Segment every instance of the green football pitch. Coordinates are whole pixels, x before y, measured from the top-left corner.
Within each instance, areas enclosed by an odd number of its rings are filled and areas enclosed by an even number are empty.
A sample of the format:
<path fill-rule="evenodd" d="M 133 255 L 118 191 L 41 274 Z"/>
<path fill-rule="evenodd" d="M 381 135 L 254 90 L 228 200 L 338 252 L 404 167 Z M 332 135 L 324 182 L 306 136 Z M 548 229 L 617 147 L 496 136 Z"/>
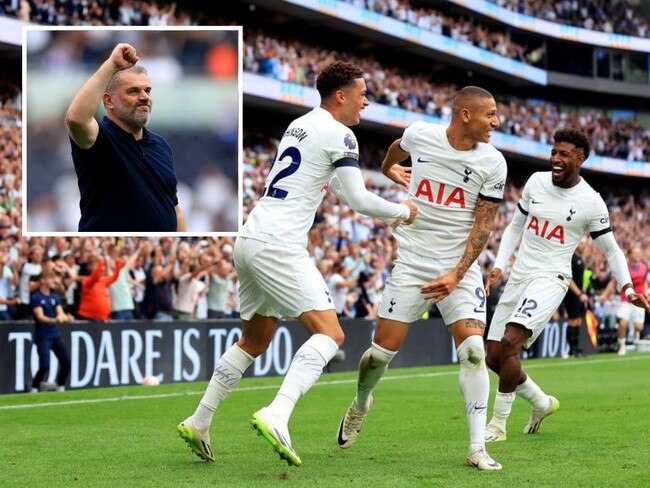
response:
<path fill-rule="evenodd" d="M 650 486 L 650 354 L 637 353 L 623 357 L 600 355 L 578 360 L 530 360 L 524 365 L 538 384 L 561 401 L 561 410 L 545 421 L 537 435 L 525 435 L 521 432 L 530 412 L 527 404 L 518 398 L 508 424 L 508 441 L 487 445 L 492 456 L 503 464 L 502 472 L 483 472 L 464 466 L 467 443 L 467 429 L 458 385 L 457 366 L 415 368 L 390 370 L 375 393 L 375 403 L 356 445 L 347 451 L 337 448 L 335 438 L 339 420 L 353 397 L 356 377 L 353 373 L 323 375 L 316 386 L 298 404 L 290 424 L 293 443 L 304 464 L 297 468 L 282 463 L 267 443 L 255 435 L 247 423 L 252 413 L 272 400 L 281 378 L 244 379 L 239 388 L 217 411 L 211 432 L 216 464 L 198 461 L 176 434 L 176 425 L 193 412 L 206 384 L 199 383 L 0 396 L 0 487 L 114 486 L 172 487 L 181 486 L 312 486 L 316 487 L 489 486 L 573 487 Z M 496 387 L 496 377 L 491 374 L 492 392 Z"/>

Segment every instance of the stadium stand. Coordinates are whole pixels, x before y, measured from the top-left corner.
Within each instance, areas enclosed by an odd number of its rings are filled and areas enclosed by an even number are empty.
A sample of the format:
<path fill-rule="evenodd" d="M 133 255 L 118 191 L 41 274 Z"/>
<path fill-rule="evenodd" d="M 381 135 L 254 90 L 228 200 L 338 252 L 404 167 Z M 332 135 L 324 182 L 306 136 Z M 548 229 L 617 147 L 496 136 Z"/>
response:
<path fill-rule="evenodd" d="M 650 37 L 650 24 L 643 16 L 638 6 L 624 0 L 613 2 L 598 0 L 579 0 L 567 1 L 538 0 L 533 2 L 520 0 L 489 0 L 490 2 L 518 13 L 535 17 L 554 22 L 562 23 L 587 29 L 646 38 Z"/>
<path fill-rule="evenodd" d="M 439 117 L 447 121 L 450 115 L 450 103 L 458 88 L 455 84 L 434 81 L 425 73 L 409 74 L 397 66 L 383 66 L 372 56 L 356 56 L 351 53 L 341 53 L 318 46 L 311 46 L 295 38 L 278 38 L 261 31 L 246 30 L 244 69 L 288 82 L 312 87 L 319 68 L 337 56 L 343 57 L 360 65 L 366 73 L 369 100 L 379 103 Z M 648 161 L 650 157 L 650 140 L 644 127 L 636 119 L 619 119 L 615 121 L 604 111 L 597 108 L 562 106 L 556 103 L 535 99 L 524 99 L 496 94 L 501 123 L 500 131 L 527 139 L 548 143 L 555 129 L 563 127 L 581 127 L 589 134 L 596 154 L 632 161 Z"/>

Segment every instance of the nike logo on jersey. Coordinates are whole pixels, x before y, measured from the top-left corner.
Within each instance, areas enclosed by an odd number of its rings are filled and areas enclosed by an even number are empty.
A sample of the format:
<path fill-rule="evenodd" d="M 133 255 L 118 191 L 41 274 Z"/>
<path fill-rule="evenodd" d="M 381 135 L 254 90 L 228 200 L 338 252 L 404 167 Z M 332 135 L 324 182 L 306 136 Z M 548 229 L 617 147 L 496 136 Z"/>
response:
<path fill-rule="evenodd" d="M 420 157 L 418 157 L 417 162 L 423 163 L 427 163 L 434 162 L 433 160 L 429 160 L 423 159 Z"/>
<path fill-rule="evenodd" d="M 532 199 L 532 202 L 530 203 L 535 204 L 541 204 L 544 202 L 535 201 L 535 199 Z"/>

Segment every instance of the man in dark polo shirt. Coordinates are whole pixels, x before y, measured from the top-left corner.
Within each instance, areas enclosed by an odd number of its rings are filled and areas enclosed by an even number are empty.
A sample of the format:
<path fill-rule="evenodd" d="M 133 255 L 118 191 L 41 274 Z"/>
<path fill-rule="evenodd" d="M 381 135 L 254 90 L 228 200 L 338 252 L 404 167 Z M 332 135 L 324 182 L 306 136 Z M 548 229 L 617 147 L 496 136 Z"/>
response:
<path fill-rule="evenodd" d="M 53 271 L 44 270 L 39 277 L 39 288 L 31 293 L 30 304 L 35 320 L 34 342 L 37 348 L 39 359 L 39 368 L 33 379 L 30 392 L 36 392 L 45 388 L 50 389 L 50 387 L 59 391 L 64 391 L 66 382 L 70 369 L 70 358 L 57 324 L 72 321 L 73 317 L 63 311 L 59 297 L 52 290 L 55 285 L 55 275 Z M 50 370 L 50 351 L 54 352 L 59 362 L 59 368 L 56 385 L 51 385 L 42 381 Z"/>
<path fill-rule="evenodd" d="M 151 84 L 145 68 L 136 65 L 138 58 L 132 45 L 121 43 L 116 46 L 110 56 L 78 91 L 68 109 L 65 119 L 71 141 L 73 159 L 81 195 L 79 231 L 167 232 L 186 231 L 176 193 L 177 183 L 171 147 L 162 137 L 146 129 L 152 109 Z M 108 114 L 99 123 L 94 117 L 102 100 Z"/>

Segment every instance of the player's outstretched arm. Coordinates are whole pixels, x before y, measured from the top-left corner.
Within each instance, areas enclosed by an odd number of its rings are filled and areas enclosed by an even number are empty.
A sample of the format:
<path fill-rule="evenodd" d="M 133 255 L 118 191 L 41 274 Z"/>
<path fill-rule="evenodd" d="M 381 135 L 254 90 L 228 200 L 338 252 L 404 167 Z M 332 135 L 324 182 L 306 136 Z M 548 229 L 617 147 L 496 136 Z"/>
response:
<path fill-rule="evenodd" d="M 612 271 L 613 276 L 621 286 L 621 290 L 634 305 L 650 312 L 650 305 L 646 297 L 641 294 L 635 293 L 632 286 L 632 281 L 626 259 L 624 254 L 618 245 L 611 230 L 593 239 L 605 256 Z"/>
<path fill-rule="evenodd" d="M 98 124 L 94 117 L 110 79 L 118 72 L 133 66 L 139 61 L 134 47 L 125 43 L 120 43 L 113 50 L 110 56 L 88 80 L 82 86 L 76 94 L 69 107 L 65 117 L 66 126 L 71 139 L 81 148 L 88 149 L 93 145 L 97 137 L 99 130 Z"/>
<path fill-rule="evenodd" d="M 409 154 L 400 147 L 401 138 L 396 140 L 390 145 L 382 164 L 381 168 L 383 174 L 389 178 L 394 182 L 407 188 L 409 188 L 411 176 L 411 168 L 403 167 L 398 164 L 408 158 Z"/>
<path fill-rule="evenodd" d="M 499 203 L 483 199 L 479 197 L 476 208 L 474 224 L 469 235 L 465 251 L 463 255 L 457 264 L 450 272 L 435 279 L 420 289 L 420 292 L 424 295 L 426 299 L 431 300 L 435 303 L 447 297 L 455 288 L 465 275 L 474 261 L 476 260 L 484 248 L 493 227 Z"/>
<path fill-rule="evenodd" d="M 388 221 L 402 220 L 404 224 L 411 224 L 415 218 L 417 210 L 414 204 L 408 200 L 401 204 L 394 203 L 390 202 L 367 190 L 362 174 L 358 167 L 348 166 L 343 166 L 336 169 L 336 179 L 338 183 L 334 180 L 330 186 L 333 192 L 351 207 L 354 211 L 373 217 L 382 219 Z M 340 189 L 335 187 L 340 184 Z"/>

